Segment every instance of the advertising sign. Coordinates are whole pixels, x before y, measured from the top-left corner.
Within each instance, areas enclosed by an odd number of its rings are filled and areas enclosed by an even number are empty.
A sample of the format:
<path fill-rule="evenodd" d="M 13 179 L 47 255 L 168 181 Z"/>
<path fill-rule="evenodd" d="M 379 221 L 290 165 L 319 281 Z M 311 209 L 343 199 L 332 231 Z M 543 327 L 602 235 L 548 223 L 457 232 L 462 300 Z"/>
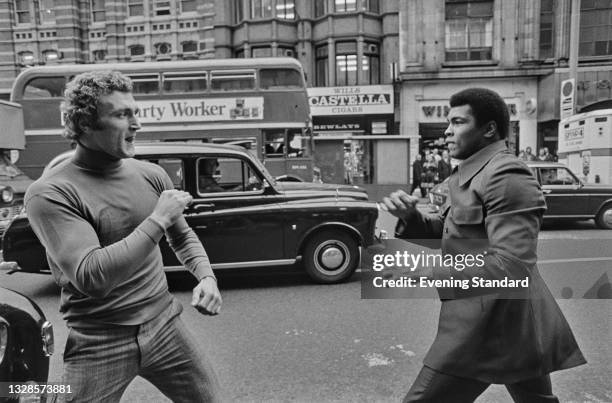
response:
<path fill-rule="evenodd" d="M 560 118 L 561 120 L 571 116 L 574 114 L 575 96 L 575 79 L 570 79 L 566 80 L 563 80 L 561 84 L 560 109 Z"/>
<path fill-rule="evenodd" d="M 209 122 L 247 120 L 263 120 L 264 115 L 264 101 L 263 97 L 239 97 L 235 98 L 223 98 L 189 99 L 166 101 L 154 101 L 138 100 L 139 111 L 137 115 L 140 122 L 145 124 L 149 123 L 188 122 Z"/>
<path fill-rule="evenodd" d="M 313 116 L 329 115 L 374 114 L 393 114 L 393 86 L 389 85 L 373 85 L 369 86 L 337 87 L 322 87 L 308 88 L 309 101 L 311 112 Z"/>

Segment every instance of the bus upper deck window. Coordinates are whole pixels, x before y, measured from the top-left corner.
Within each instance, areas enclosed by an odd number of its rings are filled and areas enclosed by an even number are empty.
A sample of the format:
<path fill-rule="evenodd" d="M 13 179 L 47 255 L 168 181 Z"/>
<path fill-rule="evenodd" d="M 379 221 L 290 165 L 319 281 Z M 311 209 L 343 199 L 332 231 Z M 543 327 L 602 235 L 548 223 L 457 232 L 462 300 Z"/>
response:
<path fill-rule="evenodd" d="M 296 70 L 290 69 L 281 69 L 278 68 L 274 69 L 260 69 L 260 88 L 263 89 L 292 88 L 302 88 L 303 84 L 300 73 Z"/>
<path fill-rule="evenodd" d="M 255 71 L 213 71 L 211 74 L 211 89 L 219 91 L 237 91 L 255 89 Z"/>
<path fill-rule="evenodd" d="M 47 98 L 53 98 L 62 97 L 65 88 L 66 80 L 64 76 L 59 76 L 55 77 L 38 77 L 29 81 L 25 87 L 23 97 L 24 99 Z"/>
<path fill-rule="evenodd" d="M 156 74 L 145 74 L 141 75 L 130 75 L 133 85 L 133 93 L 136 95 L 151 94 L 155 94 L 159 92 L 159 76 Z"/>
<path fill-rule="evenodd" d="M 163 75 L 163 86 L 164 92 L 175 93 L 203 92 L 207 89 L 207 77 L 206 73 L 167 73 Z"/>

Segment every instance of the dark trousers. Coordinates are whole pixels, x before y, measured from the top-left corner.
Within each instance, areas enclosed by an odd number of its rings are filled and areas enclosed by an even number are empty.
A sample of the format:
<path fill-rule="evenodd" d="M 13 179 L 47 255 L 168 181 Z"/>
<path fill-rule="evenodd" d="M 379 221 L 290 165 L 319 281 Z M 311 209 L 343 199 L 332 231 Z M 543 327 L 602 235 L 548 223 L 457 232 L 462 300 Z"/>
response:
<path fill-rule="evenodd" d="M 411 402 L 450 403 L 471 403 L 488 388 L 489 384 L 471 379 L 456 377 L 438 372 L 424 365 L 403 401 L 405 403 Z M 518 403 L 559 403 L 557 397 L 552 394 L 552 388 L 549 374 L 541 377 L 522 381 L 517 383 L 505 385 L 513 400 Z"/>
<path fill-rule="evenodd" d="M 425 198 L 426 194 L 424 189 L 421 185 L 421 181 L 413 181 L 412 187 L 410 193 L 410 195 L 412 195 L 415 189 L 418 188 L 419 188 L 421 193 L 421 197 Z"/>

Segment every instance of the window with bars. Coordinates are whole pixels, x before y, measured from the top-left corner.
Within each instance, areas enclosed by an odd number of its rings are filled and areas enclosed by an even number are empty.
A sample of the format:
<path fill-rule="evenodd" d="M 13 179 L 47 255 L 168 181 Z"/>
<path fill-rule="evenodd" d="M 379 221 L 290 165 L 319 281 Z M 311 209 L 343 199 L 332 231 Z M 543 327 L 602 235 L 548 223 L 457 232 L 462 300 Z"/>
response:
<path fill-rule="evenodd" d="M 29 0 L 15 0 L 14 4 L 15 14 L 16 19 L 17 23 L 31 23 L 31 8 L 30 10 L 31 5 Z"/>
<path fill-rule="evenodd" d="M 92 52 L 93 56 L 93 60 L 97 62 L 106 60 L 105 59 L 107 54 L 106 50 L 95 50 Z"/>
<path fill-rule="evenodd" d="M 338 42 L 336 45 L 336 85 L 340 86 L 357 85 L 357 49 L 356 42 Z"/>
<path fill-rule="evenodd" d="M 357 0 L 334 0 L 335 2 L 335 12 L 347 12 L 356 11 L 357 9 Z"/>
<path fill-rule="evenodd" d="M 92 22 L 104 22 L 105 20 L 105 4 L 104 0 L 90 0 L 91 18 Z"/>
<path fill-rule="evenodd" d="M 272 55 L 272 51 L 271 47 L 267 46 L 261 46 L 259 47 L 254 47 L 251 49 L 252 55 L 253 58 L 264 57 L 271 57 Z"/>
<path fill-rule="evenodd" d="M 182 43 L 182 52 L 185 53 L 193 53 L 197 51 L 197 43 L 194 41 L 188 41 Z"/>
<path fill-rule="evenodd" d="M 40 20 L 42 24 L 55 24 L 55 15 L 54 0 L 40 0 L 39 4 L 40 8 Z"/>
<path fill-rule="evenodd" d="M 489 60 L 492 58 L 493 12 L 493 0 L 446 0 L 445 48 L 446 47 L 445 57 L 446 61 L 466 61 Z"/>
<path fill-rule="evenodd" d="M 142 0 L 128 0 L 128 17 L 144 16 L 144 1 Z"/>
<path fill-rule="evenodd" d="M 273 0 L 251 0 L 251 19 L 273 18 Z"/>
<path fill-rule="evenodd" d="M 612 55 L 612 3 L 608 0 L 582 0 L 581 4 L 580 21 L 580 33 L 579 56 L 603 56 Z"/>
<path fill-rule="evenodd" d="M 296 14 L 295 11 L 295 4 L 294 0 L 276 0 L 276 17 L 283 19 L 291 20 L 295 19 Z"/>

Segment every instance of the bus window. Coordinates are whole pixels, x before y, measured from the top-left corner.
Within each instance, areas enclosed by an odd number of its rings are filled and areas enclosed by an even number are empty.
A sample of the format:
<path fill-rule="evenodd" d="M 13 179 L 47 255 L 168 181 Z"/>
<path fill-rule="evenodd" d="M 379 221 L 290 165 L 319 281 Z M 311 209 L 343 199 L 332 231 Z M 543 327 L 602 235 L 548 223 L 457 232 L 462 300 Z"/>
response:
<path fill-rule="evenodd" d="M 285 131 L 281 129 L 275 130 L 264 130 L 265 158 L 280 158 L 284 157 L 284 149 Z"/>
<path fill-rule="evenodd" d="M 260 89 L 267 89 L 290 88 L 299 88 L 304 87 L 300 73 L 296 70 L 290 69 L 278 69 L 260 69 Z"/>
<path fill-rule="evenodd" d="M 255 87 L 255 71 L 211 71 L 211 89 L 219 91 L 238 91 L 254 89 Z"/>
<path fill-rule="evenodd" d="M 28 82 L 24 90 L 23 99 L 45 98 L 53 98 L 62 97 L 66 82 L 65 76 L 57 76 L 55 77 L 40 77 L 34 78 Z"/>
<path fill-rule="evenodd" d="M 310 157 L 311 154 L 310 149 L 310 138 L 302 133 L 301 129 L 290 129 L 288 132 L 288 139 L 287 158 Z"/>
<path fill-rule="evenodd" d="M 145 74 L 141 75 L 129 75 L 133 83 L 133 93 L 136 95 L 151 94 L 155 94 L 159 92 L 159 76 L 156 74 Z"/>
<path fill-rule="evenodd" d="M 178 93 L 201 92 L 205 91 L 207 88 L 207 73 L 165 73 L 163 76 L 163 88 L 165 93 Z"/>

